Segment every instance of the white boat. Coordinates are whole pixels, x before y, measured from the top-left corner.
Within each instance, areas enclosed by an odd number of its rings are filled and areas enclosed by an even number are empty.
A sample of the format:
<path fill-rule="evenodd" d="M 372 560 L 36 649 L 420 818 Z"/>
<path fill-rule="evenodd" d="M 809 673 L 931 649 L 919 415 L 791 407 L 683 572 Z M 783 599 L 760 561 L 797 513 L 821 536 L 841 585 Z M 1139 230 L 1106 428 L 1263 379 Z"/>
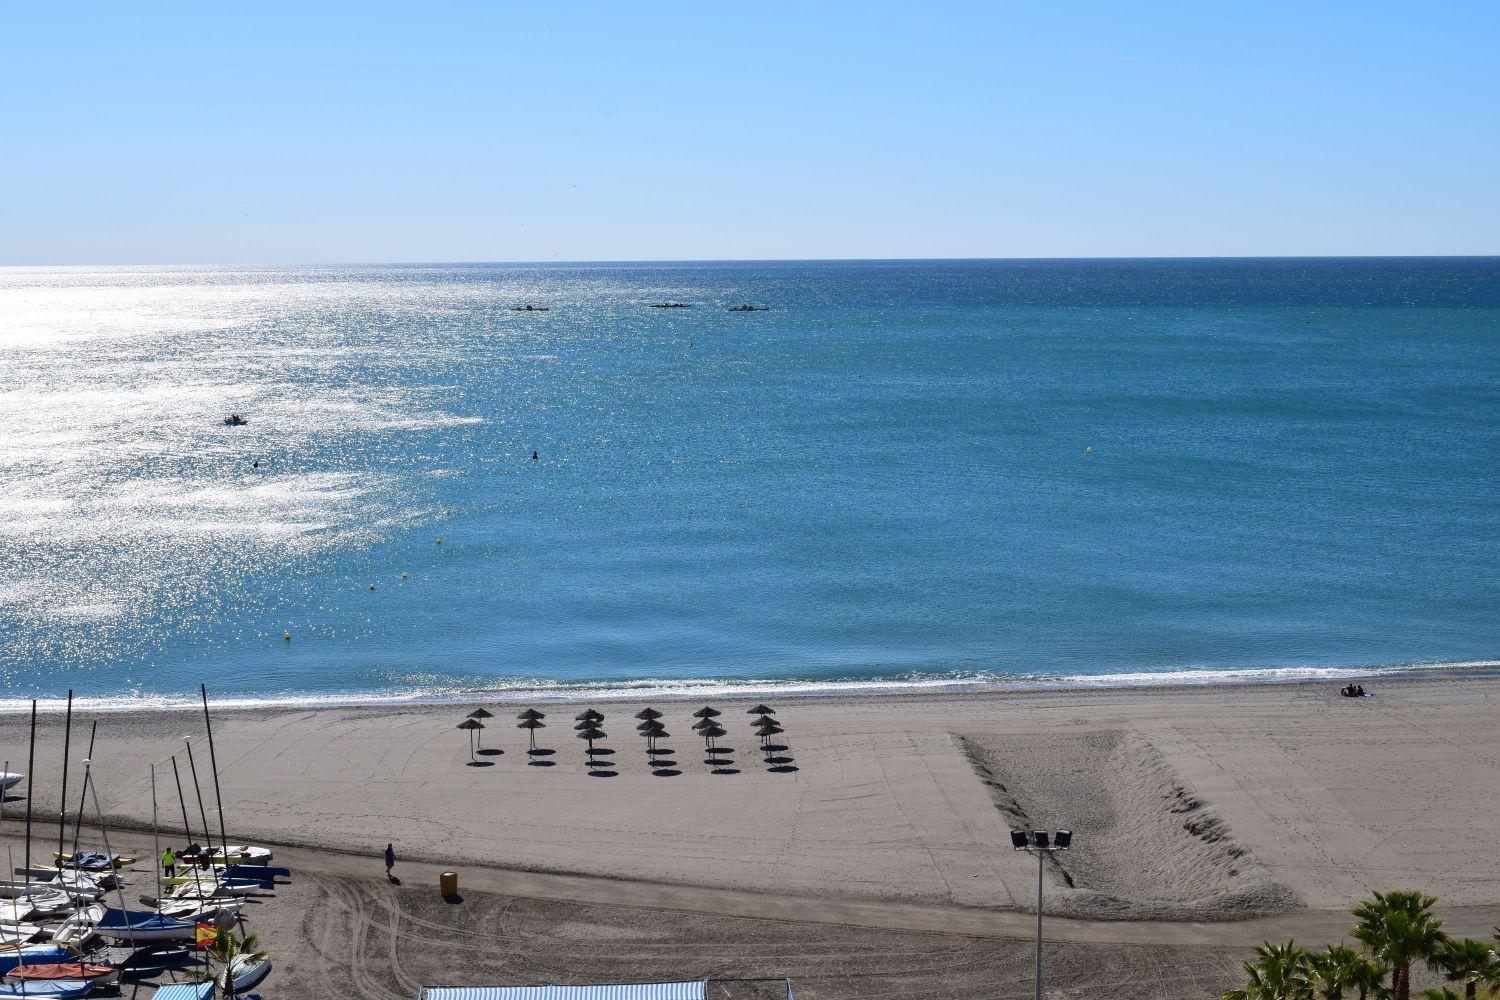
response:
<path fill-rule="evenodd" d="M 82 899 L 91 902 L 100 898 L 105 890 L 99 881 L 86 873 L 72 870 L 59 870 L 58 875 L 45 884 L 67 892 L 76 899 Z"/>
<path fill-rule="evenodd" d="M 25 778 L 25 773 L 5 772 L 0 772 L 0 791 L 9 790 L 20 782 Z"/>
<path fill-rule="evenodd" d="M 36 914 L 45 917 L 55 917 L 72 911 L 76 905 L 73 895 L 59 888 L 43 885 L 33 885 L 27 892 L 16 897 L 15 902 L 24 900 L 30 903 Z"/>
<path fill-rule="evenodd" d="M 206 905 L 204 900 L 180 900 L 162 899 L 158 908 L 162 915 L 182 920 L 209 923 L 222 919 L 224 913 L 237 914 L 247 901 L 237 898 L 213 899 Z"/>
<path fill-rule="evenodd" d="M 232 992 L 237 995 L 258 985 L 271 971 L 272 964 L 269 957 L 256 960 L 247 954 L 233 958 L 225 972 L 232 983 Z M 222 989 L 225 974 L 221 973 L 220 985 Z"/>
<path fill-rule="evenodd" d="M 0 900 L 0 924 L 18 925 L 23 923 L 37 911 L 28 896 L 22 896 L 14 899 Z"/>
<path fill-rule="evenodd" d="M 52 933 L 51 938 L 54 943 L 61 946 L 80 950 L 96 936 L 95 926 L 103 916 L 106 908 L 99 902 L 81 908 L 64 920 Z"/>
<path fill-rule="evenodd" d="M 18 945 L 28 943 L 36 938 L 41 933 L 42 928 L 35 924 L 23 923 L 12 925 L 0 925 L 0 945 Z"/>
<path fill-rule="evenodd" d="M 243 864 L 248 865 L 267 865 L 273 858 L 273 852 L 267 848 L 251 845 L 231 845 L 226 848 L 216 847 L 203 848 L 198 851 L 186 850 L 178 856 L 179 861 L 190 863 L 199 863 L 205 856 L 215 865 Z"/>
<path fill-rule="evenodd" d="M 172 888 L 163 898 L 182 900 L 210 899 L 268 894 L 259 883 L 240 880 L 216 881 L 206 879 L 199 882 L 183 883 Z"/>

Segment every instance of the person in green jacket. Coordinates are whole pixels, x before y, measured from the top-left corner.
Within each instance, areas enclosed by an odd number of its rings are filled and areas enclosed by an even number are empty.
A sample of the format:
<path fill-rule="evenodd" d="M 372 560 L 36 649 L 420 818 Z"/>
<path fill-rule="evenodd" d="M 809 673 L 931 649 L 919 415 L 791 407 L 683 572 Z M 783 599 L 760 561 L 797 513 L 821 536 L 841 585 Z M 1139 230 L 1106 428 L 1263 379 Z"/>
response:
<path fill-rule="evenodd" d="M 170 878 L 174 875 L 175 869 L 175 855 L 169 846 L 162 854 L 161 860 L 164 877 Z"/>

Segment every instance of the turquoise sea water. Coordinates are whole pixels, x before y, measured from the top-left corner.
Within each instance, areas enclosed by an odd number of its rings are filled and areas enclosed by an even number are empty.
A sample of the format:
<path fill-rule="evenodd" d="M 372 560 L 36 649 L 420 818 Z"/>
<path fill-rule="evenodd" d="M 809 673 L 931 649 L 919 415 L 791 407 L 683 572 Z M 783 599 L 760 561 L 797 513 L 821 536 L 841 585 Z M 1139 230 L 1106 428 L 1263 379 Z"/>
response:
<path fill-rule="evenodd" d="M 432 697 L 473 690 L 698 690 L 1050 678 L 1068 683 L 1151 681 L 1186 670 L 1205 681 L 1252 669 L 1315 674 L 1319 668 L 1490 660 L 1500 652 L 1500 259 L 902 262 L 373 267 L 245 269 L 0 269 L 0 704 L 67 691 L 124 705 L 190 695 L 200 679 L 223 698 Z M 770 311 L 729 313 L 741 301 Z"/>

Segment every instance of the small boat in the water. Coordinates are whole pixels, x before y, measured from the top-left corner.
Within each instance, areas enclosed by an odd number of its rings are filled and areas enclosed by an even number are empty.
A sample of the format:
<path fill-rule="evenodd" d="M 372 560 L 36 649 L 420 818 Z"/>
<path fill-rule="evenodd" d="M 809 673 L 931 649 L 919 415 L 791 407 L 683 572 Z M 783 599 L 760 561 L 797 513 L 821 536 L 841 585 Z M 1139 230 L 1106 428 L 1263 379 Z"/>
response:
<path fill-rule="evenodd" d="M 224 418 L 223 423 L 227 426 L 244 426 L 248 424 L 248 420 L 240 414 L 236 413 L 232 413 Z"/>
<path fill-rule="evenodd" d="M 730 312 L 746 312 L 769 311 L 769 307 L 757 307 L 747 303 L 727 309 Z"/>
<path fill-rule="evenodd" d="M 106 986 L 118 981 L 121 971 L 112 965 L 73 961 L 20 966 L 6 974 L 6 979 L 11 980 L 55 981 L 69 979 L 92 982 L 95 986 Z"/>
<path fill-rule="evenodd" d="M 510 307 L 510 311 L 521 312 L 549 312 L 551 307 L 541 307 L 527 304 L 523 306 Z"/>
<path fill-rule="evenodd" d="M 674 301 L 667 301 L 669 302 L 655 303 L 651 304 L 651 308 L 668 309 L 690 308 L 692 304 Z"/>

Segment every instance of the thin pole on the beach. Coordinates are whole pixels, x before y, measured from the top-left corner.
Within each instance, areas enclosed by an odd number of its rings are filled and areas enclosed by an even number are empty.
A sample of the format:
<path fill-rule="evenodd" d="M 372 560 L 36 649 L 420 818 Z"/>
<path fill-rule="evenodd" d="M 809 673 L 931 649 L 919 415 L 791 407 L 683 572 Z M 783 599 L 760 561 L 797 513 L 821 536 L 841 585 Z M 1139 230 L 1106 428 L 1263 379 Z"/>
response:
<path fill-rule="evenodd" d="M 153 762 L 150 766 L 150 775 L 152 799 L 153 853 L 154 851 L 153 866 L 156 876 L 155 880 L 156 888 L 156 913 L 161 914 L 162 880 L 163 871 L 160 864 L 162 857 L 159 838 L 155 767 Z"/>
<path fill-rule="evenodd" d="M 170 757 L 184 825 L 184 832 L 186 837 L 185 848 L 193 843 L 191 828 L 179 774 L 175 754 Z M 199 874 L 201 859 L 201 854 L 194 860 L 191 866 L 194 878 L 194 885 L 201 890 L 201 881 Z"/>
<path fill-rule="evenodd" d="M 205 722 L 210 751 L 210 759 L 221 838 L 221 846 L 224 852 L 224 858 L 227 864 L 228 858 L 228 848 L 216 761 L 215 748 L 205 684 L 200 683 L 200 691 L 202 699 Z"/>
<path fill-rule="evenodd" d="M 30 742 L 27 776 L 27 803 L 25 827 L 25 866 L 28 871 L 27 879 L 30 879 L 29 871 L 31 867 L 31 838 L 33 783 L 33 776 L 35 764 L 35 746 L 37 711 L 37 701 L 33 699 L 32 704 Z"/>
<path fill-rule="evenodd" d="M 202 819 L 205 836 L 205 850 L 211 853 L 212 848 L 211 833 L 202 796 L 191 746 L 191 736 L 184 736 L 183 740 L 186 746 L 195 793 L 200 809 L 200 815 Z"/>
<path fill-rule="evenodd" d="M 106 827 L 99 802 L 96 786 L 91 777 L 91 759 L 86 758 L 83 762 L 84 768 L 84 791 L 92 793 L 92 798 L 106 857 L 113 866 L 114 856 L 111 850 Z M 123 879 L 115 877 L 115 886 L 120 909 L 125 921 L 127 934 L 132 948 L 137 946 L 123 893 Z"/>
<path fill-rule="evenodd" d="M 174 753 L 170 758 L 184 825 L 185 843 L 190 845 L 193 841 L 188 814 L 180 780 L 180 774 Z"/>
<path fill-rule="evenodd" d="M 1043 931 L 1043 879 L 1045 851 L 1036 851 L 1038 863 L 1037 898 L 1037 935 L 1035 948 L 1034 973 L 1035 1000 L 1041 1000 L 1042 994 L 1042 953 Z"/>
<path fill-rule="evenodd" d="M 77 818 L 76 816 L 73 843 L 73 849 L 75 853 L 78 849 L 85 804 L 85 794 L 81 791 Z M 93 759 L 98 720 L 94 720 L 92 724 L 87 757 Z"/>
<path fill-rule="evenodd" d="M 65 738 L 60 798 L 60 813 L 58 833 L 58 845 L 57 854 L 62 856 L 65 845 L 65 827 L 67 796 L 67 784 L 69 760 L 73 691 L 69 688 L 67 698 L 67 705 L 65 727 Z"/>

